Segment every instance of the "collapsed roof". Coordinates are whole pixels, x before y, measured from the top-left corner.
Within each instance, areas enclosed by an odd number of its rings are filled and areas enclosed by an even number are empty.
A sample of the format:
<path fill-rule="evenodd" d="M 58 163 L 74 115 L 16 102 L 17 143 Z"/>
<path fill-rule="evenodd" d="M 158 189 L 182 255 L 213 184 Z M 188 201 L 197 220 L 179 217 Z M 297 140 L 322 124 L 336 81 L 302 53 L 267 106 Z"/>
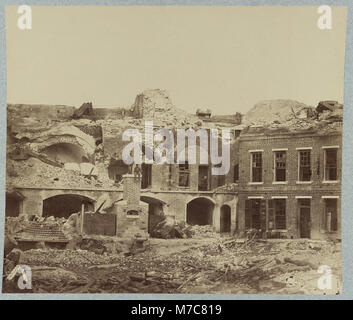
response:
<path fill-rule="evenodd" d="M 294 118 L 306 118 L 312 114 L 313 114 L 314 110 L 313 108 L 306 105 L 297 101 L 291 100 L 285 100 L 279 99 L 277 100 L 267 100 L 258 102 L 257 104 L 244 115 L 243 122 L 245 124 L 251 125 L 254 124 L 258 125 L 263 124 L 269 124 L 273 122 L 278 122 L 282 123 L 286 121 L 289 121 Z"/>
<path fill-rule="evenodd" d="M 290 133 L 295 133 L 302 132 L 324 134 L 342 132 L 343 114 L 343 106 L 337 102 L 329 101 L 321 101 L 316 109 L 294 100 L 268 100 L 257 103 L 249 112 L 245 114 L 243 123 L 246 127 L 241 134 L 267 134 Z"/>

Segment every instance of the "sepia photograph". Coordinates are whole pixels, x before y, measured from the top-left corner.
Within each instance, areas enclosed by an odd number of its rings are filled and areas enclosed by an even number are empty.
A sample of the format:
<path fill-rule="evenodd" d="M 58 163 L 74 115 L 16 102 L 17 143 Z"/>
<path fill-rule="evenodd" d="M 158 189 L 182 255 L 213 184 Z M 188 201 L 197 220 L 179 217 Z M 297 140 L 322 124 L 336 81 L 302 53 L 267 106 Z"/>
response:
<path fill-rule="evenodd" d="M 5 6 L 6 66 L 6 182 L 4 188 L 4 247 L 2 285 L 2 293 L 119 294 L 216 294 L 342 295 L 342 224 L 341 205 L 343 108 L 347 14 L 346 6 L 155 6 L 131 5 L 85 6 L 40 6 L 27 4 Z"/>

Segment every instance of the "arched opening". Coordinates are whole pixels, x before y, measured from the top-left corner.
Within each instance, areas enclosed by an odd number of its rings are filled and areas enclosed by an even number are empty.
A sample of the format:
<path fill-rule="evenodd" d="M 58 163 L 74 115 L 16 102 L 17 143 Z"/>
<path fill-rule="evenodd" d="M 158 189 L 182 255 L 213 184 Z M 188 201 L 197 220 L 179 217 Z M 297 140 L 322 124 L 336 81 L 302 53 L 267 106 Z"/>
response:
<path fill-rule="evenodd" d="M 79 195 L 67 194 L 62 194 L 64 195 L 59 195 L 48 198 L 43 201 L 43 207 L 42 216 L 52 216 L 60 218 L 61 217 L 67 218 L 74 213 L 81 212 L 82 204 L 83 204 L 86 212 L 94 210 L 94 201 L 87 197 Z"/>
<path fill-rule="evenodd" d="M 7 192 L 6 195 L 6 204 L 5 215 L 10 217 L 14 217 L 19 216 L 22 210 L 22 208 L 23 196 L 17 192 Z"/>
<path fill-rule="evenodd" d="M 123 175 L 129 173 L 129 166 L 124 163 L 123 160 L 112 160 L 109 165 L 108 170 L 109 178 L 115 181 L 115 183 L 120 183 L 122 180 Z"/>
<path fill-rule="evenodd" d="M 198 198 L 191 201 L 187 204 L 187 223 L 191 225 L 212 225 L 212 224 L 214 205 L 212 201 L 208 199 L 204 198 Z"/>
<path fill-rule="evenodd" d="M 231 209 L 228 205 L 224 205 L 221 207 L 220 214 L 220 232 L 223 233 L 229 233 L 231 230 Z"/>
<path fill-rule="evenodd" d="M 86 161 L 84 160 L 88 160 L 83 148 L 77 145 L 70 143 L 59 143 L 48 146 L 41 151 L 51 160 L 62 164 L 69 163 L 81 163 Z"/>
<path fill-rule="evenodd" d="M 148 204 L 148 231 L 149 233 L 154 229 L 157 224 L 163 220 L 164 216 L 164 208 L 165 203 L 155 198 L 146 196 L 141 196 L 140 199 L 144 202 Z"/>

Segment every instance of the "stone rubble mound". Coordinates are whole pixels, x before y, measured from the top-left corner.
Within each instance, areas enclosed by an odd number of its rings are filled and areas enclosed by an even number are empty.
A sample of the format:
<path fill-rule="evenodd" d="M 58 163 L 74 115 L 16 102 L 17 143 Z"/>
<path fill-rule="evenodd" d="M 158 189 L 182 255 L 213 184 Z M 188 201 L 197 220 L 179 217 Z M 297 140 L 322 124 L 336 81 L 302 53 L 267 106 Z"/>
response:
<path fill-rule="evenodd" d="M 221 238 L 187 239 L 155 239 L 154 243 L 143 252 L 129 256 L 111 253 L 97 253 L 92 250 L 82 250 L 33 249 L 23 252 L 20 263 L 30 265 L 32 269 L 33 293 L 83 293 L 87 292 L 100 293 L 225 293 L 248 294 L 262 293 L 283 294 L 333 294 L 340 293 L 341 289 L 337 281 L 333 281 L 332 289 L 328 289 L 324 292 L 317 287 L 318 267 L 322 265 L 330 265 L 333 274 L 339 274 L 340 248 L 339 244 L 333 242 L 302 240 L 292 240 L 274 241 L 251 238 L 245 239 L 230 237 Z M 9 281 L 4 281 L 4 292 L 15 292 L 15 286 Z M 173 242 L 173 248 L 168 246 Z"/>
<path fill-rule="evenodd" d="M 259 102 L 250 110 L 244 115 L 243 124 L 247 126 L 242 133 L 262 133 L 301 132 L 315 132 L 320 133 L 341 132 L 343 120 L 343 106 L 337 102 L 331 102 L 328 106 L 325 101 L 321 101 L 316 108 L 309 106 L 297 101 L 291 100 L 280 100 L 268 100 Z"/>

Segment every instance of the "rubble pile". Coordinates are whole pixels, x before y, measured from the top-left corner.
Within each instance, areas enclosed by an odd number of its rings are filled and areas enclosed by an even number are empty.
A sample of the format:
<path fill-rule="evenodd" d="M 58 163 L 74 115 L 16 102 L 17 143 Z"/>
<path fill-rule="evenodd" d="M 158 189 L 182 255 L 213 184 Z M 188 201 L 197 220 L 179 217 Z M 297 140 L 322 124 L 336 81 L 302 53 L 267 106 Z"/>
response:
<path fill-rule="evenodd" d="M 245 115 L 243 119 L 243 125 L 251 127 L 245 129 L 244 132 L 255 133 L 292 132 L 309 131 L 321 133 L 339 132 L 342 130 L 343 116 L 343 105 L 336 102 L 325 101 L 321 101 L 316 108 L 311 107 L 297 101 L 291 100 L 282 100 L 272 100 L 262 101 L 258 103 L 249 111 Z M 255 128 L 260 126 L 262 128 Z"/>
<path fill-rule="evenodd" d="M 41 217 L 34 215 L 24 215 L 19 217 L 6 217 L 6 225 L 16 231 L 5 230 L 6 235 L 11 234 L 16 241 L 27 242 L 25 241 L 42 243 L 44 247 L 44 242 L 58 242 L 67 243 L 68 240 L 62 231 L 66 218 L 56 218 L 52 216 L 48 217 Z"/>
<path fill-rule="evenodd" d="M 12 234 L 16 237 L 20 237 L 21 233 L 31 226 L 36 225 L 49 228 L 56 229 L 62 229 L 66 221 L 66 219 L 62 217 L 61 218 L 52 216 L 44 217 L 39 216 L 35 215 L 23 215 L 16 217 L 6 217 L 5 229 L 5 233 L 7 232 Z"/>
<path fill-rule="evenodd" d="M 33 266 L 33 292 L 81 292 L 172 293 L 265 293 L 288 294 L 292 293 L 313 294 L 324 294 L 317 288 L 318 266 L 329 265 L 334 276 L 339 275 L 340 243 L 305 240 L 287 240 L 277 241 L 253 239 L 248 240 L 229 237 L 221 238 L 187 239 L 189 244 L 185 246 L 185 240 L 173 239 L 173 250 L 164 247 L 171 243 L 154 238 L 154 247 L 138 254 L 127 256 L 116 254 L 97 254 L 87 250 L 35 250 L 25 251 L 20 262 Z M 338 285 L 340 278 L 333 282 L 333 288 L 324 292 L 337 294 L 341 289 Z"/>
<path fill-rule="evenodd" d="M 31 158 L 27 160 L 13 161 L 15 160 L 8 159 L 7 164 L 8 177 L 7 184 L 22 187 L 31 187 L 35 186 L 48 187 L 70 187 L 74 188 L 78 186 L 92 188 L 92 187 L 97 188 L 108 187 L 115 188 L 114 182 L 108 179 L 103 180 L 101 176 L 96 177 L 94 176 L 89 177 L 81 175 L 79 172 L 56 167 L 47 164 L 35 158 Z"/>
<path fill-rule="evenodd" d="M 56 106 L 51 106 L 8 105 L 8 116 L 9 138 L 7 146 L 8 161 L 7 178 L 8 186 L 28 187 L 32 186 L 49 187 L 62 187 L 113 188 L 118 187 L 108 173 L 108 168 L 112 160 L 121 160 L 123 143 L 120 142 L 124 129 L 135 128 L 143 132 L 145 128 L 145 119 L 153 120 L 155 130 L 167 127 L 171 129 L 180 128 L 192 128 L 196 129 L 203 123 L 200 119 L 174 106 L 167 91 L 159 89 L 148 89 L 138 95 L 130 111 L 120 117 L 85 118 L 84 112 L 94 109 L 92 103 L 85 104 L 74 112 L 74 107 Z M 92 174 L 80 172 L 81 165 L 86 164 L 95 167 Z M 72 158 L 76 157 L 75 161 L 68 158 L 63 148 L 77 152 Z M 47 108 L 50 113 L 47 118 L 43 117 L 43 113 Z M 66 143 L 65 147 L 58 146 Z"/>
<path fill-rule="evenodd" d="M 105 255 L 93 252 L 94 251 L 79 249 L 73 250 L 67 249 L 63 250 L 51 249 L 32 249 L 30 250 L 24 251 L 23 258 L 23 263 L 30 263 L 34 266 L 60 267 L 68 268 L 72 267 L 79 268 L 85 268 L 93 265 L 110 264 L 115 263 L 121 261 L 122 257 L 119 255 Z"/>
<path fill-rule="evenodd" d="M 210 225 L 189 225 L 184 221 L 178 221 L 173 218 L 165 217 L 165 219 L 158 223 L 152 231 L 150 236 L 154 238 L 170 239 L 177 238 L 181 239 L 181 238 L 185 239 L 190 238 L 200 238 L 198 239 L 213 237 L 220 237 L 220 234 L 214 231 L 213 227 Z"/>
<path fill-rule="evenodd" d="M 171 100 L 167 91 L 159 89 L 147 89 L 137 96 L 135 102 L 132 106 L 133 113 L 138 117 L 144 118 L 148 120 L 153 120 L 156 126 L 161 126 L 176 127 L 181 128 L 195 125 L 195 123 L 200 122 L 196 115 L 189 114 L 185 111 L 174 106 Z"/>
<path fill-rule="evenodd" d="M 267 100 L 258 102 L 253 108 L 246 113 L 243 119 L 243 123 L 250 124 L 268 124 L 272 122 L 276 122 L 281 123 L 288 121 L 294 118 L 306 118 L 312 114 L 313 114 L 314 110 L 313 108 L 306 105 L 297 101 L 291 100 L 285 100 L 279 99 L 277 100 Z"/>
<path fill-rule="evenodd" d="M 169 239 L 172 238 L 188 238 L 192 237 L 191 226 L 187 225 L 187 223 L 183 221 L 178 221 L 174 220 L 174 218 L 165 217 L 162 221 L 158 223 L 152 231 L 151 234 L 152 237 L 157 238 Z"/>
<path fill-rule="evenodd" d="M 195 238 L 203 238 L 216 237 L 216 238 L 220 237 L 220 235 L 219 233 L 214 231 L 213 227 L 210 225 L 194 225 L 191 227 L 192 237 Z"/>

